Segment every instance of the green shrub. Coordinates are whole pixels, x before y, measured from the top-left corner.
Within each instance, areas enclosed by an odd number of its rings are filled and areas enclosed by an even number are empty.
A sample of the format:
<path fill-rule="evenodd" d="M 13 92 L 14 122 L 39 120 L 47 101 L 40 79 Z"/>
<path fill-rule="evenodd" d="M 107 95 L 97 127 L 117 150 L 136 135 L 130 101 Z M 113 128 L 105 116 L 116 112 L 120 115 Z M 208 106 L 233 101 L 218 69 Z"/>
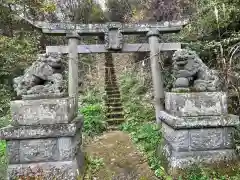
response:
<path fill-rule="evenodd" d="M 95 90 L 89 91 L 88 91 L 80 97 L 80 102 L 81 106 L 79 108 L 79 113 L 83 115 L 84 117 L 84 124 L 83 131 L 86 135 L 90 136 L 94 136 L 99 134 L 106 130 L 107 125 L 105 115 L 105 110 L 103 102 L 103 93 L 100 92 L 94 89 Z"/>
<path fill-rule="evenodd" d="M 6 142 L 4 141 L 0 141 L 0 179 L 5 179 L 6 175 L 7 164 L 6 153 Z"/>
<path fill-rule="evenodd" d="M 86 134 L 90 136 L 94 136 L 99 134 L 106 130 L 107 125 L 105 119 L 104 112 L 103 108 L 101 104 L 94 104 L 96 105 L 88 104 L 90 105 L 86 105 L 82 107 L 81 106 L 80 112 L 84 117 L 84 123 L 83 132 Z"/>

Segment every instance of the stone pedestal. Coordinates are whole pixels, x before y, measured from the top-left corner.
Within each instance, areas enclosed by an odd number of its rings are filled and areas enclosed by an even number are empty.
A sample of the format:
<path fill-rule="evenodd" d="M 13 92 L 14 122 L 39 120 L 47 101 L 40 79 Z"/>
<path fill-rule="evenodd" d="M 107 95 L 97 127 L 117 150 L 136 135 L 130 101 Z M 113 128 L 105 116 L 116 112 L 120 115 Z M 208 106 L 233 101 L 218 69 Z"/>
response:
<path fill-rule="evenodd" d="M 236 157 L 233 140 L 233 127 L 239 124 L 239 117 L 234 115 L 229 115 L 227 111 L 227 97 L 225 93 L 221 92 L 210 92 L 188 93 L 179 93 L 167 92 L 165 95 L 165 102 L 166 112 L 161 110 L 160 117 L 162 124 L 162 131 L 164 139 L 163 153 L 167 160 L 169 171 L 173 170 L 185 168 L 195 164 L 199 165 L 199 163 L 210 164 L 219 163 L 223 161 L 233 161 Z"/>
<path fill-rule="evenodd" d="M 83 165 L 84 159 L 83 154 L 81 151 L 82 136 L 81 131 L 83 123 L 82 117 L 76 117 L 74 98 L 66 98 L 33 100 L 20 100 L 11 102 L 12 121 L 11 125 L 0 130 L 0 138 L 6 140 L 7 144 L 7 152 L 9 164 L 8 167 L 8 175 L 7 179 L 18 179 L 18 177 L 29 177 L 40 176 L 44 179 L 62 179 L 75 180 Z"/>

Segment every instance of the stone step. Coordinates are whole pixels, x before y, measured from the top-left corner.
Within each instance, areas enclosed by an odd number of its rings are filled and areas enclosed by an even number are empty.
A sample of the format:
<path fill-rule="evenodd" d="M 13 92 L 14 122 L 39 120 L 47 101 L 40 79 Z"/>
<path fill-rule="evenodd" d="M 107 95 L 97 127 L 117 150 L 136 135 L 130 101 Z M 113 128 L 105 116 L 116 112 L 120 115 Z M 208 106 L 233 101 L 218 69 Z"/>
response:
<path fill-rule="evenodd" d="M 119 97 L 108 97 L 107 99 L 108 101 L 117 102 L 117 101 L 121 102 L 121 98 Z"/>
<path fill-rule="evenodd" d="M 117 87 L 118 89 L 118 84 L 105 84 L 105 88 L 109 87 L 107 88 L 113 88 Z"/>
<path fill-rule="evenodd" d="M 112 83 L 118 84 L 116 79 L 112 78 L 114 79 L 108 78 L 110 79 L 105 79 L 105 83 L 109 83 L 114 82 Z"/>
<path fill-rule="evenodd" d="M 106 107 L 117 107 L 122 106 L 122 103 L 120 102 L 107 102 L 105 103 Z"/>
<path fill-rule="evenodd" d="M 119 94 L 110 94 L 112 95 L 107 95 L 108 99 L 115 98 L 121 98 L 121 95 Z"/>
<path fill-rule="evenodd" d="M 110 89 L 106 89 L 107 87 L 106 88 L 105 86 L 105 91 L 110 94 L 115 94 L 120 93 L 120 91 L 118 87 L 119 86 L 115 86 L 115 88 L 113 89 L 111 89 L 112 87 Z"/>
<path fill-rule="evenodd" d="M 108 80 L 117 80 L 117 79 L 116 75 L 111 75 L 113 76 L 107 76 L 105 77 L 105 81 Z"/>
<path fill-rule="evenodd" d="M 109 126 L 116 125 L 118 125 L 124 122 L 126 120 L 123 118 L 110 118 L 112 119 L 108 119 L 106 120 Z"/>
<path fill-rule="evenodd" d="M 124 116 L 123 112 L 117 112 L 119 113 L 113 112 L 115 113 L 107 113 L 106 115 L 108 119 L 120 118 L 124 118 Z"/>
<path fill-rule="evenodd" d="M 108 88 L 109 89 L 114 88 L 112 89 L 118 88 L 118 84 L 114 83 L 109 83 L 111 82 L 107 83 L 105 89 Z"/>
<path fill-rule="evenodd" d="M 121 106 L 111 106 L 107 108 L 107 112 L 109 113 L 114 112 L 122 112 L 123 111 L 123 107 Z"/>
<path fill-rule="evenodd" d="M 121 99 L 119 98 L 110 98 L 112 99 L 108 99 L 106 100 L 106 104 L 109 103 L 116 103 L 114 104 L 118 103 L 121 103 L 122 105 Z"/>
<path fill-rule="evenodd" d="M 115 74 L 116 70 L 115 72 L 115 69 L 109 69 L 105 68 L 105 75 L 107 73 L 111 73 Z"/>
<path fill-rule="evenodd" d="M 105 69 L 111 69 L 109 70 L 115 69 L 114 66 L 106 66 L 105 64 Z"/>
<path fill-rule="evenodd" d="M 119 126 L 117 125 L 113 125 L 115 124 L 107 126 L 107 130 L 110 131 L 115 131 L 119 130 Z M 123 122 L 124 122 L 124 121 L 123 120 Z M 108 122 L 108 124 L 109 124 L 109 123 Z"/>
<path fill-rule="evenodd" d="M 105 62 L 105 66 L 108 67 L 114 66 L 114 63 L 112 62 Z"/>
<path fill-rule="evenodd" d="M 116 79 L 105 79 L 105 84 L 111 83 L 118 84 Z"/>
<path fill-rule="evenodd" d="M 105 89 L 106 91 L 119 90 L 118 86 L 113 84 L 107 84 L 109 85 L 105 87 Z"/>
<path fill-rule="evenodd" d="M 106 93 L 107 95 L 120 94 L 120 91 L 118 90 L 114 90 L 112 91 L 106 91 Z"/>
<path fill-rule="evenodd" d="M 113 68 L 105 68 L 105 73 L 109 72 L 114 73 L 117 71 Z"/>
<path fill-rule="evenodd" d="M 112 82 L 116 84 L 117 84 L 117 80 L 115 79 L 114 79 L 108 78 L 110 79 L 105 79 L 105 83 L 112 83 Z"/>
<path fill-rule="evenodd" d="M 103 77 L 116 77 L 116 76 L 115 72 L 105 72 L 105 76 Z"/>
<path fill-rule="evenodd" d="M 105 66 L 105 72 L 111 71 L 115 71 L 115 68 L 106 68 Z"/>
<path fill-rule="evenodd" d="M 118 90 L 120 89 L 116 86 L 107 86 L 109 87 L 105 87 L 106 92 L 107 91 L 111 91 Z"/>
<path fill-rule="evenodd" d="M 119 87 L 118 86 L 117 82 L 113 81 L 107 81 L 109 82 L 105 82 L 105 86 L 108 87 L 117 87 L 115 86 Z"/>

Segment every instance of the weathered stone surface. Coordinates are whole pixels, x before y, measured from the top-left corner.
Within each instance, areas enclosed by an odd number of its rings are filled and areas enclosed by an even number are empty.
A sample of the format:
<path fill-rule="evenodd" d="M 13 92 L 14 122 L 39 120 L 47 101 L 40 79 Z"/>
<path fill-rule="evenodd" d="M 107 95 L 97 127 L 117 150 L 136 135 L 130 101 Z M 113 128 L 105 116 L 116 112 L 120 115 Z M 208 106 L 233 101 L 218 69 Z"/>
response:
<path fill-rule="evenodd" d="M 73 159 L 77 153 L 81 151 L 80 146 L 81 148 L 82 139 L 80 135 L 78 134 L 74 137 L 64 137 L 60 138 L 57 140 L 59 151 L 59 156 L 58 160 L 64 160 L 64 161 Z"/>
<path fill-rule="evenodd" d="M 168 161 L 169 168 L 180 168 L 180 169 L 188 167 L 194 164 L 200 165 L 198 164 L 202 163 L 211 164 L 215 163 L 232 161 L 237 159 L 237 156 L 234 149 L 224 149 L 218 150 L 198 151 L 191 151 L 183 152 L 173 151 L 170 146 L 166 144 L 163 148 L 163 152 L 166 157 Z"/>
<path fill-rule="evenodd" d="M 212 149 L 210 150 L 219 149 L 224 146 L 224 136 L 223 138 L 224 133 L 223 128 L 211 128 L 209 129 L 193 129 L 189 131 L 190 145 L 190 150 L 194 151 L 207 150 Z"/>
<path fill-rule="evenodd" d="M 24 163 L 36 162 L 57 161 L 66 161 L 73 160 L 75 157 L 77 153 L 81 152 L 80 146 L 81 148 L 82 139 L 79 133 L 75 135 L 77 136 L 71 137 L 50 138 L 46 139 L 37 139 L 21 140 L 7 141 L 8 148 L 7 149 L 9 157 L 9 163 L 11 164 Z"/>
<path fill-rule="evenodd" d="M 7 141 L 7 154 L 10 165 L 12 163 L 19 163 L 20 159 L 19 151 L 20 145 L 20 141 L 16 140 L 12 140 L 14 141 Z"/>
<path fill-rule="evenodd" d="M 174 73 L 176 80 L 173 84 L 174 88 L 183 88 L 190 87 L 199 92 L 205 91 L 209 91 L 211 92 L 215 91 L 220 90 L 220 80 L 217 74 L 214 70 L 210 70 L 203 62 L 199 57 L 195 51 L 193 51 L 186 49 L 182 49 L 177 51 L 173 54 L 173 65 Z"/>
<path fill-rule="evenodd" d="M 186 117 L 180 117 L 174 116 L 169 114 L 164 111 L 162 111 L 159 113 L 160 117 L 159 115 L 160 122 L 163 122 L 175 129 L 182 129 L 201 128 L 221 127 L 233 127 L 240 124 L 239 118 L 238 116 L 229 114 L 230 115 L 214 116 L 196 116 L 190 117 L 192 116 Z"/>
<path fill-rule="evenodd" d="M 3 139 L 9 140 L 16 139 L 34 139 L 39 138 L 58 137 L 64 137 L 64 136 L 68 137 L 75 136 L 78 130 L 82 128 L 83 120 L 84 119 L 77 119 L 79 120 L 75 123 L 67 124 L 59 124 L 45 125 L 25 126 L 15 126 L 17 127 L 12 126 L 8 126 L 4 128 L 0 129 L 0 138 Z"/>
<path fill-rule="evenodd" d="M 175 82 L 174 87 L 188 88 L 189 86 L 189 82 L 187 78 L 185 78 L 181 77 L 183 78 L 178 78 Z"/>
<path fill-rule="evenodd" d="M 25 70 L 23 75 L 16 78 L 14 78 L 14 89 L 17 93 L 18 96 L 29 95 L 40 95 L 57 94 L 61 94 L 65 92 L 65 87 L 63 78 L 63 74 L 64 69 L 62 61 L 61 54 L 59 53 L 52 53 L 50 54 L 39 54 L 37 60 L 30 67 Z M 26 98 L 30 98 L 32 96 L 30 96 Z"/>
<path fill-rule="evenodd" d="M 70 180 L 76 180 L 77 178 L 79 166 L 77 160 L 72 160 L 74 161 L 51 162 L 32 163 L 30 164 L 23 164 L 9 165 L 8 170 L 8 175 L 7 180 L 12 180 L 21 177 L 26 177 L 24 178 L 31 177 L 36 177 L 38 174 L 42 179 L 51 180 L 55 179 Z"/>
<path fill-rule="evenodd" d="M 26 95 L 22 95 L 22 100 L 31 100 L 46 99 L 52 99 L 61 98 L 68 97 L 67 93 L 51 93 L 53 94 L 49 93 L 45 93 L 47 94 L 41 93 L 43 94 L 34 94 Z"/>
<path fill-rule="evenodd" d="M 211 92 L 189 93 L 178 93 L 166 92 L 165 95 L 165 105 L 166 111 L 175 116 L 212 116 L 223 115 L 227 115 L 227 98 L 226 93 L 222 92 Z"/>
<path fill-rule="evenodd" d="M 172 93 L 166 92 L 165 101 L 166 112 L 162 111 L 159 114 L 159 119 L 161 120 L 162 130 L 164 141 L 163 147 L 161 152 L 167 159 L 170 171 L 172 169 L 185 168 L 195 164 L 199 165 L 199 163 L 209 164 L 222 163 L 228 161 L 232 161 L 236 160 L 236 156 L 234 148 L 233 133 L 234 127 L 240 123 L 238 116 L 228 114 L 227 109 L 227 95 L 223 92 L 209 92 L 187 93 Z"/>
<path fill-rule="evenodd" d="M 44 139 L 26 140 L 21 140 L 20 143 L 20 147 L 19 151 L 20 157 L 20 162 L 24 163 L 27 162 L 39 162 L 44 161 L 42 162 L 49 161 L 53 161 L 58 160 L 58 153 L 57 140 L 56 138 L 53 138 L 49 139 Z"/>
<path fill-rule="evenodd" d="M 225 127 L 223 131 L 224 131 L 223 138 L 224 136 L 224 147 L 227 148 L 233 148 L 234 146 L 234 138 L 233 140 L 234 127 Z"/>
<path fill-rule="evenodd" d="M 31 125 L 48 124 L 67 123 L 73 119 L 76 115 L 74 106 L 75 106 L 74 98 L 69 97 L 67 98 L 51 99 L 31 100 L 27 100 L 21 101 L 23 100 L 13 101 L 11 103 L 11 110 L 13 121 L 12 119 L 12 124 L 15 125 Z"/>
<path fill-rule="evenodd" d="M 86 54 L 103 53 L 112 52 L 104 48 L 106 45 L 101 44 L 97 44 L 89 45 L 83 44 L 85 45 L 78 45 L 78 54 Z M 121 53 L 125 53 L 140 52 L 149 52 L 150 50 L 149 44 L 147 43 L 130 44 L 124 43 L 124 44 L 121 50 Z M 158 43 L 157 46 L 160 52 L 161 51 L 171 51 L 181 49 L 181 43 Z M 69 49 L 68 46 L 46 46 L 46 52 L 49 53 L 61 52 L 63 54 L 67 54 L 69 53 Z M 112 51 L 113 53 L 115 52 L 113 51 Z"/>
<path fill-rule="evenodd" d="M 61 35 L 74 31 L 75 31 L 81 35 L 90 35 L 97 34 L 95 35 L 103 34 L 108 30 L 109 24 L 82 24 L 62 23 L 52 23 L 40 22 L 36 22 L 34 25 L 37 27 L 42 29 L 43 33 L 52 33 L 56 34 Z M 183 20 L 185 21 L 180 21 L 162 22 L 151 24 L 141 24 L 143 23 L 137 24 L 132 23 L 128 24 L 121 24 L 122 33 L 127 34 L 132 34 L 134 31 L 134 34 L 145 34 L 150 30 L 153 28 L 155 29 L 155 28 L 160 32 L 164 33 L 171 32 L 177 32 L 181 30 L 183 26 L 187 24 L 189 20 Z M 114 24 L 119 24 L 118 22 L 114 22 L 110 24 L 112 25 L 110 26 L 114 26 Z"/>
<path fill-rule="evenodd" d="M 187 128 L 179 129 L 175 129 L 168 125 L 163 122 L 162 123 L 162 128 L 161 130 L 166 141 L 169 145 L 175 151 L 181 152 L 186 151 L 184 152 L 191 151 L 213 150 L 218 149 L 233 149 L 233 143 L 232 136 L 233 128 L 231 127 L 208 128 L 196 129 L 185 129 Z"/>
<path fill-rule="evenodd" d="M 163 135 L 167 142 L 171 145 L 174 150 L 179 151 L 187 151 L 189 148 L 189 134 L 188 130 L 180 130 L 176 131 L 169 126 L 164 123 L 162 123 L 162 131 Z"/>
<path fill-rule="evenodd" d="M 106 49 L 111 50 L 121 50 L 123 47 L 123 41 L 124 43 L 123 38 L 124 38 L 120 28 L 121 28 L 121 23 L 120 26 L 112 27 L 108 27 L 109 29 L 109 31 L 105 33 L 105 43 L 106 43 L 105 45 Z"/>

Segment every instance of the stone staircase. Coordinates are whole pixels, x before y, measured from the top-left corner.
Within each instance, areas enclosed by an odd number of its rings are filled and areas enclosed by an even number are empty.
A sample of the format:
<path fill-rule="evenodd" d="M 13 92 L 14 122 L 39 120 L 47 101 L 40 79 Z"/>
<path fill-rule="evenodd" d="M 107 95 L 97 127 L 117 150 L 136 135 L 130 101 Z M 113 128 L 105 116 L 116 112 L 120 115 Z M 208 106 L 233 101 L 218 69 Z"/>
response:
<path fill-rule="evenodd" d="M 107 112 L 106 117 L 107 115 L 107 121 L 110 126 L 119 124 L 123 122 L 124 120 L 124 116 L 120 93 L 115 72 L 114 65 L 112 59 L 112 57 L 108 57 L 110 58 L 106 58 L 107 60 L 105 64 L 105 90 L 107 95 L 106 102 Z M 110 56 L 111 54 L 107 55 Z"/>

